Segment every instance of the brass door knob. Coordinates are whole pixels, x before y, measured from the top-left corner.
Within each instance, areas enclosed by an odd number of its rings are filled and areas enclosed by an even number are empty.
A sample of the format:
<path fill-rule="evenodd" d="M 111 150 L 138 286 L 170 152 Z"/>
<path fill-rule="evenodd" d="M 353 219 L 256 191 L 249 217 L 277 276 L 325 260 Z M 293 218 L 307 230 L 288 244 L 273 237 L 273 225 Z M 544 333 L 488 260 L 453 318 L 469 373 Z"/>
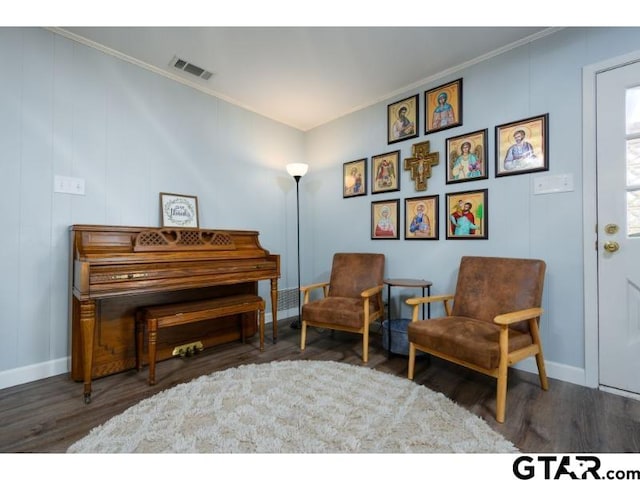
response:
<path fill-rule="evenodd" d="M 607 252 L 611 253 L 615 252 L 620 249 L 619 248 L 619 244 L 617 242 L 613 241 L 608 241 L 604 243 L 604 248 Z"/>
<path fill-rule="evenodd" d="M 618 232 L 619 228 L 618 225 L 614 224 L 607 224 L 604 229 L 604 231 L 608 234 L 612 235 Z"/>

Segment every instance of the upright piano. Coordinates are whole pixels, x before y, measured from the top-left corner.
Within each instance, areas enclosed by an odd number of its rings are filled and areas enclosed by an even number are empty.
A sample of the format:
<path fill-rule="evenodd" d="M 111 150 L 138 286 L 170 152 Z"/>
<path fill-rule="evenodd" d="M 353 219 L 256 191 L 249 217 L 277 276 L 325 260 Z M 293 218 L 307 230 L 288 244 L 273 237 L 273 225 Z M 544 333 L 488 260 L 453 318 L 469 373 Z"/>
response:
<path fill-rule="evenodd" d="M 167 227 L 159 228 L 124 226 L 74 225 L 70 227 L 70 277 L 71 375 L 74 381 L 84 381 L 84 401 L 91 402 L 92 379 L 124 371 L 135 367 L 135 312 L 139 307 L 214 298 L 245 293 L 258 294 L 258 281 L 269 279 L 273 322 L 273 342 L 277 340 L 277 283 L 280 276 L 280 257 L 261 247 L 257 231 L 196 229 Z M 176 343 L 200 340 L 205 348 L 239 339 L 243 329 L 246 336 L 257 332 L 257 315 L 249 313 L 240 318 L 225 318 L 215 322 L 201 322 L 168 329 L 164 337 L 158 337 L 157 359 L 161 360 L 171 357 Z"/>

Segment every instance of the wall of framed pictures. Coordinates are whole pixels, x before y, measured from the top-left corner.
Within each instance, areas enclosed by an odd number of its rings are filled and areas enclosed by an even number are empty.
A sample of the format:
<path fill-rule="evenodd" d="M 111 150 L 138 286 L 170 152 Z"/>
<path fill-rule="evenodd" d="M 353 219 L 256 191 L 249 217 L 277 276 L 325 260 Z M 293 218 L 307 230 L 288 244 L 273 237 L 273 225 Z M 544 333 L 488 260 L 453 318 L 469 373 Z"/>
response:
<path fill-rule="evenodd" d="M 423 123 L 425 135 L 451 129 L 452 136 L 445 138 L 442 146 L 445 186 L 489 179 L 491 166 L 495 178 L 549 171 L 549 112 L 493 126 L 494 150 L 489 150 L 489 127 L 467 132 L 463 130 L 463 77 L 424 91 Z M 401 162 L 409 173 L 412 183 L 405 189 L 405 193 L 413 187 L 415 192 L 426 192 L 433 168 L 440 164 L 440 151 L 432 151 L 431 140 L 420 139 L 418 129 L 420 122 L 420 93 L 388 104 L 386 121 L 388 145 L 411 141 L 411 153 L 401 160 L 402 150 L 394 150 L 343 163 L 343 198 L 392 192 L 401 192 Z M 400 210 L 400 198 L 371 201 L 371 240 L 421 239 L 438 240 L 440 224 L 439 195 L 404 199 L 404 215 Z M 489 240 L 489 188 L 483 188 L 476 190 L 444 191 L 443 213 L 445 240 Z M 385 223 L 388 229 L 381 230 L 381 223 Z"/>

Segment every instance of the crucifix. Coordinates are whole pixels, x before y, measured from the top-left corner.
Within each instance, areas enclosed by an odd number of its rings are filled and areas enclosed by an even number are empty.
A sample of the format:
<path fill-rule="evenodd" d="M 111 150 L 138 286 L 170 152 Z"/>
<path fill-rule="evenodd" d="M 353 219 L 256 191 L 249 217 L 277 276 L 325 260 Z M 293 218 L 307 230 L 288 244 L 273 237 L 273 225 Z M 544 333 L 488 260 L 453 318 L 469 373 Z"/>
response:
<path fill-rule="evenodd" d="M 439 163 L 439 152 L 430 152 L 430 141 L 425 141 L 412 145 L 412 157 L 404 158 L 404 170 L 411 170 L 411 178 L 415 183 L 417 191 L 423 191 L 427 190 L 427 179 L 431 177 L 431 167 Z"/>

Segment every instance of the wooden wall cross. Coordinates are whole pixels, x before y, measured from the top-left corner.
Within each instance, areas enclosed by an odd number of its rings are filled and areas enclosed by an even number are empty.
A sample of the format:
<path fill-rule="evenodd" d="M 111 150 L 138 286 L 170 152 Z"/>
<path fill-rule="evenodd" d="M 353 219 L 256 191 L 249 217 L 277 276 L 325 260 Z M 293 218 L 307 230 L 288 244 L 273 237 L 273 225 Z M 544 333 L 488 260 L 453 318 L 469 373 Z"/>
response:
<path fill-rule="evenodd" d="M 412 157 L 404 158 L 404 170 L 411 170 L 411 179 L 414 180 L 417 191 L 423 191 L 427 190 L 427 179 L 431 177 L 431 167 L 439 164 L 439 152 L 430 152 L 430 141 L 425 141 L 412 145 Z"/>

